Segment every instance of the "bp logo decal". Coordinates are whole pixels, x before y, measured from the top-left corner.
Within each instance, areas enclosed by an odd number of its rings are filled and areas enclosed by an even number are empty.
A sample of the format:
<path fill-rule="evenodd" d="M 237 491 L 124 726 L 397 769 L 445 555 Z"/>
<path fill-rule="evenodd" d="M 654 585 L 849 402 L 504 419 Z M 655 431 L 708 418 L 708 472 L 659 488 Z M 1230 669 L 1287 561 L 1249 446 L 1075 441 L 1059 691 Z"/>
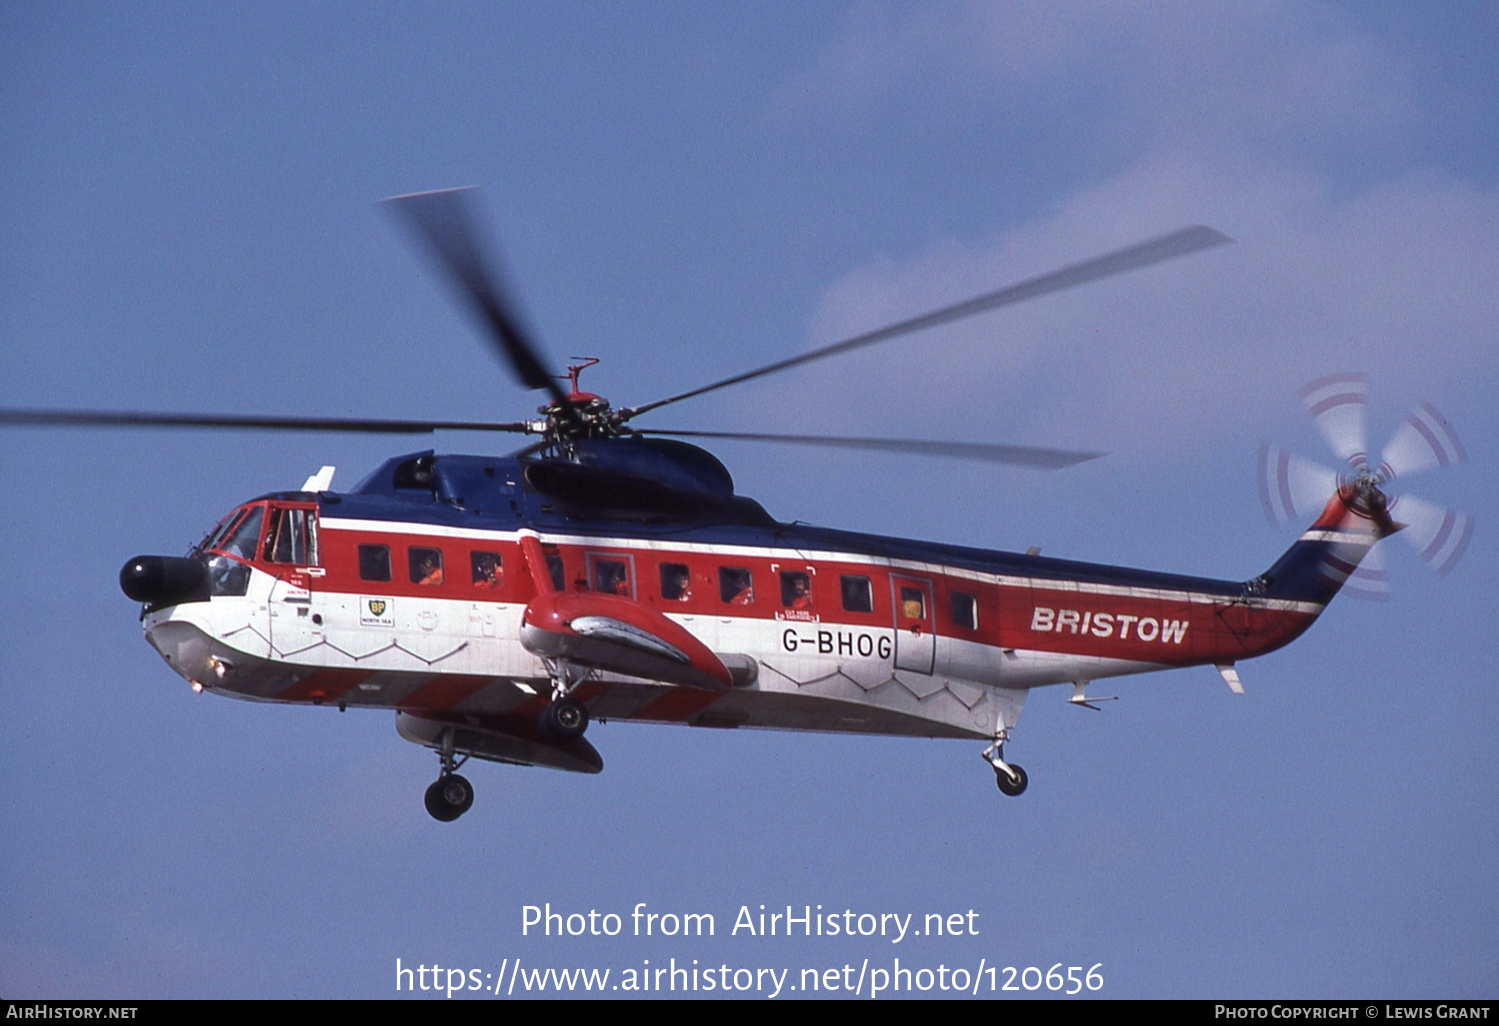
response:
<path fill-rule="evenodd" d="M 370 626 L 394 627 L 393 608 L 393 600 L 386 597 L 376 597 L 362 596 L 360 603 L 360 625 Z"/>

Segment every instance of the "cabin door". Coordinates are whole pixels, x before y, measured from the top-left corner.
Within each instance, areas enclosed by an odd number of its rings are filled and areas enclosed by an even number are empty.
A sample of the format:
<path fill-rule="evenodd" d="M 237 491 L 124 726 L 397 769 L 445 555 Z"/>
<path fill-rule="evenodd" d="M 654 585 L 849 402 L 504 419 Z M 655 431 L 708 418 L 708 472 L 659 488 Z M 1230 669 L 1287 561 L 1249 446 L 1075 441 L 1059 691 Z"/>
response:
<path fill-rule="evenodd" d="M 934 616 L 931 581 L 892 573 L 891 578 L 895 632 L 895 667 L 899 670 L 906 670 L 929 674 L 933 672 L 935 651 Z"/>
<path fill-rule="evenodd" d="M 277 577 L 268 598 L 269 638 L 274 653 L 284 658 L 292 658 L 321 644 L 324 639 L 324 606 L 316 600 L 317 581 L 325 572 L 319 564 L 316 507 L 308 505 L 288 506 L 272 504 L 261 559 Z"/>

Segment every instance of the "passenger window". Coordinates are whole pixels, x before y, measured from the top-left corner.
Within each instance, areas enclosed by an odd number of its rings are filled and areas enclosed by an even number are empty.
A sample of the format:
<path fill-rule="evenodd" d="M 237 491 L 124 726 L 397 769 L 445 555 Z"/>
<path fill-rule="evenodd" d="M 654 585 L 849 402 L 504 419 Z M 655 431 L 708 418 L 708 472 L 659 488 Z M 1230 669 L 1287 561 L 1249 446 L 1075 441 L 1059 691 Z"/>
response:
<path fill-rule="evenodd" d="M 548 570 L 554 589 L 558 592 L 566 591 L 564 561 L 558 552 L 549 552 L 544 555 Z"/>
<path fill-rule="evenodd" d="M 384 545 L 360 545 L 358 549 L 359 557 L 359 570 L 361 579 L 372 581 L 390 581 L 392 577 L 391 570 L 390 549 Z"/>
<path fill-rule="evenodd" d="M 751 570 L 744 568 L 721 567 L 718 569 L 721 599 L 724 603 L 742 606 L 752 604 L 754 600 Z"/>
<path fill-rule="evenodd" d="M 780 573 L 781 597 L 782 605 L 789 609 L 798 610 L 810 610 L 812 606 L 812 599 L 809 574 L 804 572 L 784 571 Z"/>
<path fill-rule="evenodd" d="M 473 551 L 471 555 L 471 565 L 472 583 L 476 586 L 484 588 L 499 588 L 502 581 L 502 562 L 500 554 L 484 551 Z"/>
<path fill-rule="evenodd" d="M 675 563 L 660 563 L 660 580 L 661 594 L 664 600 L 685 602 L 691 600 L 691 581 L 689 569 L 686 565 Z"/>
<path fill-rule="evenodd" d="M 900 591 L 901 601 L 901 612 L 904 619 L 926 620 L 925 595 L 923 589 L 902 587 Z"/>
<path fill-rule="evenodd" d="M 593 589 L 597 592 L 627 596 L 631 595 L 628 567 L 625 561 L 617 559 L 592 558 L 593 572 Z"/>
<path fill-rule="evenodd" d="M 865 613 L 873 612 L 872 589 L 870 579 L 864 576 L 842 575 L 839 580 L 842 599 L 842 606 L 845 611 Z"/>
<path fill-rule="evenodd" d="M 409 575 L 411 582 L 421 585 L 434 586 L 443 584 L 444 578 L 441 549 L 411 546 L 408 551 Z"/>
<path fill-rule="evenodd" d="M 976 600 L 972 595 L 954 591 L 951 595 L 951 610 L 952 620 L 955 626 L 973 630 L 978 629 L 978 616 Z"/>

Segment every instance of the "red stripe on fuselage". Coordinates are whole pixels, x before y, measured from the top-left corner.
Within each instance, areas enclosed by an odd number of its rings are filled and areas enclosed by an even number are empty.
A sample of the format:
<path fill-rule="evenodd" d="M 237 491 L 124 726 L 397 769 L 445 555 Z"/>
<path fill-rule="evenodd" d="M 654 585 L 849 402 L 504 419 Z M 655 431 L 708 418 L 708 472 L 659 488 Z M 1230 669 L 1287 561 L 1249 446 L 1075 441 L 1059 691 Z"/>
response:
<path fill-rule="evenodd" d="M 777 622 L 790 614 L 782 601 L 782 572 L 810 575 L 811 616 L 832 631 L 892 631 L 898 621 L 890 582 L 897 576 L 931 584 L 925 629 L 944 637 L 999 648 L 1018 648 L 1178 665 L 1244 657 L 1262 646 L 1275 647 L 1304 630 L 1314 613 L 1247 607 L 1240 598 L 1194 589 L 1195 580 L 1155 580 L 1137 586 L 1102 581 L 1091 591 L 1089 582 L 1047 577 L 1045 569 L 996 571 L 1005 583 L 946 573 L 942 567 L 914 568 L 869 562 L 853 551 L 811 561 L 797 553 L 675 551 L 633 546 L 630 538 L 580 542 L 559 539 L 545 547 L 563 560 L 564 578 L 574 589 L 589 582 L 591 557 L 629 557 L 628 595 L 643 606 L 668 615 Z M 323 533 L 326 577 L 310 582 L 314 592 L 411 596 L 460 602 L 525 604 L 537 593 L 517 538 L 472 539 L 338 528 Z M 443 550 L 447 574 L 442 584 L 420 586 L 402 578 L 410 547 Z M 389 544 L 395 582 L 360 581 L 358 544 Z M 477 585 L 468 580 L 470 559 L 478 552 L 492 552 L 503 557 L 500 587 Z M 720 574 L 728 568 L 753 574 L 752 602 L 743 605 L 722 598 Z M 953 593 L 972 596 L 977 613 L 977 630 L 953 621 Z M 869 611 L 842 609 L 847 600 L 841 576 L 868 580 L 848 593 L 868 596 Z M 675 580 L 686 567 L 689 589 L 684 600 L 663 598 L 661 583 L 667 576 Z M 1056 611 L 1053 629 L 1041 632 L 1032 627 L 1037 606 Z M 1347 509 L 1335 495 L 1321 519 L 1336 522 Z M 1139 636 L 1141 622 L 1149 628 L 1146 637 Z M 1184 631 L 1166 626 L 1171 623 L 1188 625 Z M 1069 610 L 1079 619 L 1061 618 Z"/>
<path fill-rule="evenodd" d="M 694 688 L 679 688 L 649 702 L 631 714 L 628 718 L 669 722 L 685 722 L 718 700 L 724 693 Z"/>
<path fill-rule="evenodd" d="M 485 687 L 495 678 L 483 676 L 463 675 L 438 675 L 419 687 L 399 703 L 403 709 L 418 710 L 440 710 L 453 708 Z"/>
<path fill-rule="evenodd" d="M 279 700 L 323 702 L 335 701 L 373 675 L 373 670 L 327 668 L 318 670 L 306 676 L 276 696 Z"/>

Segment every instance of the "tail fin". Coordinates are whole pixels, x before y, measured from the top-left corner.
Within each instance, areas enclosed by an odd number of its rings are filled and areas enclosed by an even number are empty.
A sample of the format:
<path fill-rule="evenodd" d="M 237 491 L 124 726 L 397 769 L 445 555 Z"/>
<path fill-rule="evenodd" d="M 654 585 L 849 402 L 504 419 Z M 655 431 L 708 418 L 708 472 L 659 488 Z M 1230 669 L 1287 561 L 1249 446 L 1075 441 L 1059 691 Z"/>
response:
<path fill-rule="evenodd" d="M 1385 496 L 1368 482 L 1359 481 L 1342 485 L 1334 493 L 1317 519 L 1271 568 L 1253 582 L 1264 597 L 1325 605 L 1336 595 L 1377 541 L 1402 529 L 1404 525 L 1393 521 L 1388 512 Z"/>

